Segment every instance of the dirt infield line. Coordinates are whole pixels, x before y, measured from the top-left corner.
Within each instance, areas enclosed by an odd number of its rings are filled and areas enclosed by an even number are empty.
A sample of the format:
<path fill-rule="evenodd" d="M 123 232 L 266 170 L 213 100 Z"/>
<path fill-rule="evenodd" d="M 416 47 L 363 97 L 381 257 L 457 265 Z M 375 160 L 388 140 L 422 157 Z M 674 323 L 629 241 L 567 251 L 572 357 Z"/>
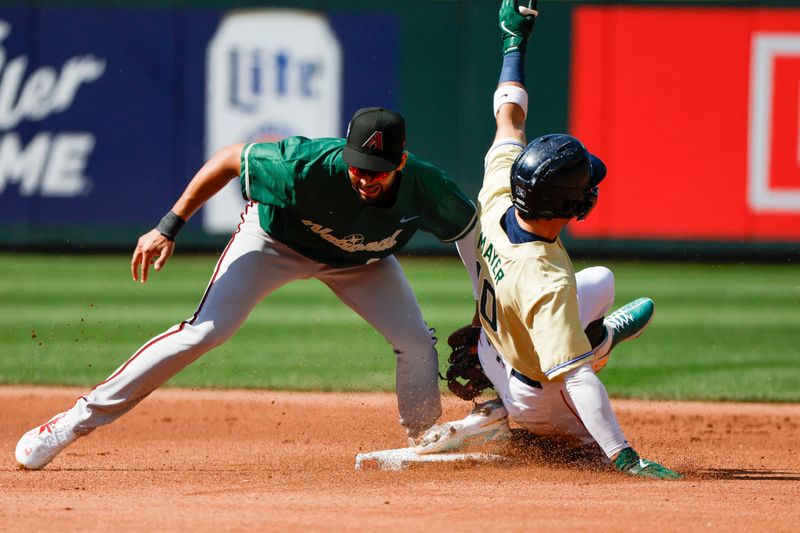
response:
<path fill-rule="evenodd" d="M 389 531 L 434 529 L 467 531 L 536 528 L 683 531 L 693 529 L 794 531 L 800 516 L 800 405 L 651 402 L 614 400 L 624 431 L 642 455 L 682 471 L 687 478 L 677 482 L 660 482 L 629 478 L 609 471 L 533 453 L 504 465 L 429 465 L 400 472 L 354 471 L 353 462 L 357 452 L 404 446 L 393 394 L 348 394 L 160 389 L 121 420 L 80 440 L 41 472 L 18 471 L 12 453 L 20 433 L 70 405 L 83 390 L 59 388 L 0 387 L 0 530 L 17 531 L 55 524 L 64 531 L 173 531 L 308 530 Z M 445 419 L 464 415 L 469 406 L 448 396 L 445 402 Z"/>

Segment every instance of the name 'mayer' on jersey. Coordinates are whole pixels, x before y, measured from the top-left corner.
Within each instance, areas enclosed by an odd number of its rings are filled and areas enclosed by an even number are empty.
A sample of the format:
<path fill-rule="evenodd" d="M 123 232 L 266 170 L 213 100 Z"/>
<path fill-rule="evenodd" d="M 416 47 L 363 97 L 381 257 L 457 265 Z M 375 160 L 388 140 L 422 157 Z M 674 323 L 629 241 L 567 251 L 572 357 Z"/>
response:
<path fill-rule="evenodd" d="M 495 283 L 499 283 L 505 275 L 502 266 L 502 262 L 493 245 L 486 238 L 483 232 L 480 232 L 478 242 L 478 253 L 483 257 L 489 268 Z"/>

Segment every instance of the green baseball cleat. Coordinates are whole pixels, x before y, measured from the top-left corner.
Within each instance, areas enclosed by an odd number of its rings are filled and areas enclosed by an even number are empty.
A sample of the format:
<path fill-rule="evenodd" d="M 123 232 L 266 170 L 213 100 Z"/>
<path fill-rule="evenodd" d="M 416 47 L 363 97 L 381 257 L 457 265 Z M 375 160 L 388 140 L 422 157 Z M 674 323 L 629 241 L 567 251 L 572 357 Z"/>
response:
<path fill-rule="evenodd" d="M 658 479 L 669 479 L 667 480 L 682 479 L 682 475 L 657 463 L 650 461 L 641 458 L 636 451 L 629 447 L 621 451 L 613 463 L 617 470 L 630 475 Z"/>
<path fill-rule="evenodd" d="M 604 324 L 608 327 L 609 331 L 612 336 L 612 342 L 609 351 L 613 350 L 618 344 L 624 341 L 634 339 L 641 335 L 644 330 L 653 319 L 655 308 L 654 302 L 649 298 L 643 297 L 635 300 L 621 307 L 613 312 L 604 319 Z"/>

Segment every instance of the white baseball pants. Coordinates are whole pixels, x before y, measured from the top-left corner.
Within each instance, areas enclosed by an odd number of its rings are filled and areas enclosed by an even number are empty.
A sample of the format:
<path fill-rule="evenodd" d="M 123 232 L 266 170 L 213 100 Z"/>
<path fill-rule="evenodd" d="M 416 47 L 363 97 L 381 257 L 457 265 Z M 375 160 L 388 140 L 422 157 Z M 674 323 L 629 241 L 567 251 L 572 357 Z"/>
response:
<path fill-rule="evenodd" d="M 431 334 L 423 319 L 417 300 L 397 260 L 392 256 L 367 265 L 337 269 L 311 260 L 271 238 L 259 225 L 257 205 L 251 202 L 242 215 L 242 221 L 219 260 L 195 314 L 147 342 L 108 378 L 78 400 L 69 414 L 77 419 L 76 432 L 84 435 L 97 427 L 111 422 L 131 409 L 157 388 L 209 350 L 223 343 L 236 332 L 258 302 L 278 288 L 294 280 L 316 278 L 323 282 L 344 302 L 382 334 L 392 346 L 397 357 L 396 387 L 401 424 L 413 431 L 428 429 L 441 414 L 441 401 L 438 386 L 438 359 Z"/>
<path fill-rule="evenodd" d="M 514 422 L 536 434 L 563 438 L 574 441 L 576 445 L 585 445 L 595 442 L 579 417 L 566 389 L 564 381 L 541 381 L 540 388 L 529 385 L 512 374 L 512 368 L 488 341 L 482 331 L 478 348 L 478 354 L 485 373 L 492 382 L 510 417 Z M 584 329 L 590 323 L 605 316 L 612 306 L 614 299 L 614 278 L 612 272 L 604 267 L 591 267 L 576 273 L 580 321 Z M 595 360 L 607 357 L 611 340 L 608 336 L 603 343 L 595 349 Z"/>

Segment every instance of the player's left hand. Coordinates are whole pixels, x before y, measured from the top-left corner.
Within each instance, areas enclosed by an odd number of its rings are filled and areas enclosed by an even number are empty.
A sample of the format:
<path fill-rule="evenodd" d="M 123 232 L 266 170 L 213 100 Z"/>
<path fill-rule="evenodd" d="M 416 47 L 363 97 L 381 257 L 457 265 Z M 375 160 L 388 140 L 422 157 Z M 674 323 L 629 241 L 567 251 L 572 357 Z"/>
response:
<path fill-rule="evenodd" d="M 140 237 L 132 257 L 131 266 L 131 272 L 134 281 L 141 281 L 143 283 L 147 282 L 149 268 L 152 263 L 156 271 L 161 270 L 167 261 L 172 256 L 176 242 L 170 240 L 164 237 L 158 230 L 154 229 Z M 141 267 L 141 276 L 138 275 Z"/>
<path fill-rule="evenodd" d="M 501 31 L 501 36 L 503 40 L 503 55 L 516 51 L 524 51 L 527 42 L 533 30 L 535 19 L 538 14 L 536 0 L 503 0 L 499 12 L 499 23 Z"/>

